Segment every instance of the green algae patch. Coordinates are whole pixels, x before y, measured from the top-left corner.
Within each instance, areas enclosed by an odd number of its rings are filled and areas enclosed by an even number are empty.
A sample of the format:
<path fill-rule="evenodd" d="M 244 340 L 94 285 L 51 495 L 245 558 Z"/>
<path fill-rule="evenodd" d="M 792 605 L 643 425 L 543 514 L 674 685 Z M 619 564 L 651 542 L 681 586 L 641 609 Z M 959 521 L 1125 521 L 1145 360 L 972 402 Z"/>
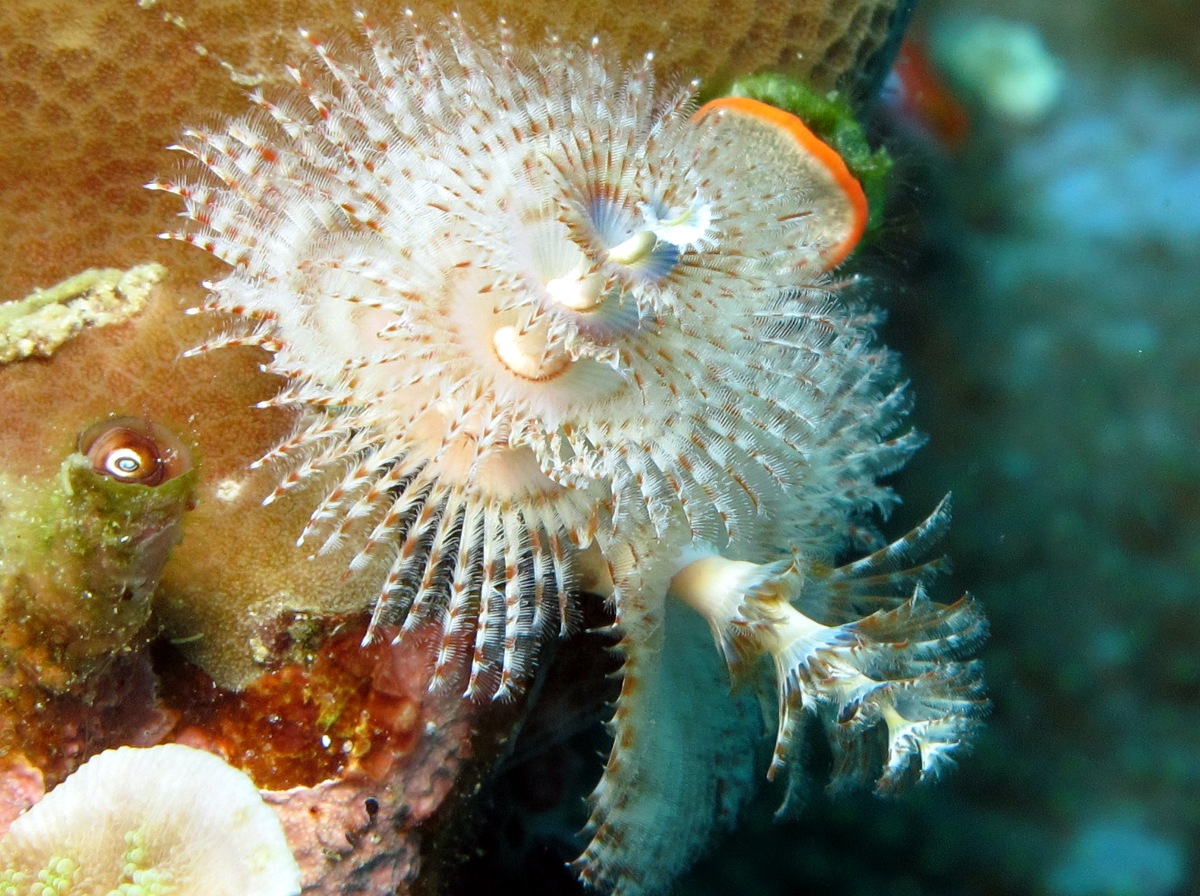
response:
<path fill-rule="evenodd" d="M 85 329 L 106 326 L 127 320 L 144 309 L 152 287 L 162 279 L 167 270 L 161 264 L 148 263 L 125 270 L 107 268 L 87 270 L 46 289 L 39 289 L 20 300 L 0 303 L 0 365 L 30 357 L 49 357 L 62 345 Z"/>
<path fill-rule="evenodd" d="M 64 460 L 58 476 L 48 482 L 0 476 L 0 641 L 0 649 L 38 685 L 55 692 L 103 668 L 116 655 L 141 648 L 150 636 L 151 600 L 170 552 L 181 536 L 183 517 L 193 502 L 198 473 L 193 469 L 153 486 L 118 481 L 95 470 L 89 458 L 75 451 Z"/>

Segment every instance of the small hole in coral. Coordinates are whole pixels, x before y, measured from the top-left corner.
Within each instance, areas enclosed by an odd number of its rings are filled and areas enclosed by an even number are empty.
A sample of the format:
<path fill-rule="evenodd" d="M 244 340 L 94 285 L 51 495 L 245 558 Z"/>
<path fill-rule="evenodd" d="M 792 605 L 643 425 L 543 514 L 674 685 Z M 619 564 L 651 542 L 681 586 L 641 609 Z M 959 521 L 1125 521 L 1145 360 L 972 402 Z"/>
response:
<path fill-rule="evenodd" d="M 379 803 L 375 798 L 369 797 L 364 802 L 364 807 L 370 819 L 374 819 L 379 810 Z"/>

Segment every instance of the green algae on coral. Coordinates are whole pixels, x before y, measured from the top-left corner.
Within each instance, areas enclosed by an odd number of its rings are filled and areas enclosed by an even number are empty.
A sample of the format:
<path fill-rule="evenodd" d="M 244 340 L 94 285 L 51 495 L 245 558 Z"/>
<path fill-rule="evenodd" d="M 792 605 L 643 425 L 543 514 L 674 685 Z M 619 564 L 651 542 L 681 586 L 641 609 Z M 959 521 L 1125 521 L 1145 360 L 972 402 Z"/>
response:
<path fill-rule="evenodd" d="M 151 287 L 165 276 L 166 270 L 162 265 L 151 263 L 136 266 L 126 271 L 111 268 L 87 270 L 46 289 L 38 289 L 22 300 L 0 303 L 0 365 L 34 356 L 47 357 L 85 328 L 105 326 L 127 320 L 144 308 Z"/>
<path fill-rule="evenodd" d="M 136 649 L 148 640 L 152 598 L 170 550 L 180 538 L 183 515 L 192 503 L 198 475 L 185 455 L 175 475 L 154 486 L 119 480 L 96 469 L 95 461 L 76 450 L 63 461 L 59 475 L 46 482 L 0 475 L 0 632 L 0 647 L 41 686 L 56 691 L 101 668 L 115 653 Z"/>

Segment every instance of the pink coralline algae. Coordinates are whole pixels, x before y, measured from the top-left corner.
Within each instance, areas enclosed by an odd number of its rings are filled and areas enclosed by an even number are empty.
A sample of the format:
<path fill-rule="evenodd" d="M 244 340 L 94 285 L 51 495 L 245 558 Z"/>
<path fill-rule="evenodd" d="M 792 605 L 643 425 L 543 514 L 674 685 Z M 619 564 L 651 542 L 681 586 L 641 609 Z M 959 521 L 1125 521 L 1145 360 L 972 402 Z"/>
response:
<path fill-rule="evenodd" d="M 833 745 L 838 780 L 872 780 L 886 793 L 941 772 L 975 728 L 985 705 L 975 652 L 986 623 L 969 596 L 947 607 L 928 600 L 929 556 L 950 520 L 945 502 L 909 536 L 885 545 L 869 519 L 898 500 L 877 478 L 904 464 L 921 440 L 901 427 L 907 403 L 893 357 L 874 342 L 874 317 L 823 271 L 846 232 L 823 225 L 821 191 L 793 175 L 804 147 L 719 106 L 694 114 L 696 85 L 668 91 L 656 86 L 651 59 L 629 68 L 608 60 L 600 43 L 521 48 L 503 27 L 494 42 L 476 39 L 454 23 L 426 31 L 410 18 L 397 38 L 364 23 L 366 47 L 332 52 L 313 37 L 313 65 L 290 71 L 298 89 L 284 96 L 254 95 L 254 109 L 219 131 L 187 131 L 178 148 L 192 159 L 177 178 L 152 185 L 183 199 L 185 223 L 175 236 L 227 262 L 203 309 L 223 318 L 222 330 L 195 351 L 258 345 L 286 386 L 265 404 L 297 415 L 295 431 L 258 462 L 279 470 L 273 499 L 298 492 L 314 507 L 298 541 L 317 553 L 354 545 L 347 585 L 377 599 L 365 642 L 431 643 L 430 689 L 468 705 L 511 700 L 527 688 L 548 638 L 574 627 L 582 591 L 610 600 L 623 661 L 621 690 L 611 718 L 612 752 L 591 800 L 590 841 L 575 866 L 585 884 L 623 894 L 660 891 L 737 812 L 754 784 L 760 696 L 776 705 L 778 734 L 769 773 L 796 781 L 803 719 L 815 718 Z"/>

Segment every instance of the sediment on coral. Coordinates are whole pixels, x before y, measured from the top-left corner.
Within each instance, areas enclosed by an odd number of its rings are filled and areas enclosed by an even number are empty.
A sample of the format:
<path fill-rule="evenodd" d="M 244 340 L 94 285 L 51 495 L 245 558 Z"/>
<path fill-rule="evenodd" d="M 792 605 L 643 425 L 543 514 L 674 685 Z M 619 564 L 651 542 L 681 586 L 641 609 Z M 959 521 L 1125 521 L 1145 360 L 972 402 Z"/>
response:
<path fill-rule="evenodd" d="M 86 328 L 106 326 L 128 320 L 144 308 L 151 287 L 164 277 L 165 269 L 159 264 L 147 263 L 123 271 L 115 269 L 93 269 L 73 276 L 52 287 L 36 290 L 24 299 L 0 303 L 0 365 L 36 355 L 46 358 L 66 342 Z"/>

